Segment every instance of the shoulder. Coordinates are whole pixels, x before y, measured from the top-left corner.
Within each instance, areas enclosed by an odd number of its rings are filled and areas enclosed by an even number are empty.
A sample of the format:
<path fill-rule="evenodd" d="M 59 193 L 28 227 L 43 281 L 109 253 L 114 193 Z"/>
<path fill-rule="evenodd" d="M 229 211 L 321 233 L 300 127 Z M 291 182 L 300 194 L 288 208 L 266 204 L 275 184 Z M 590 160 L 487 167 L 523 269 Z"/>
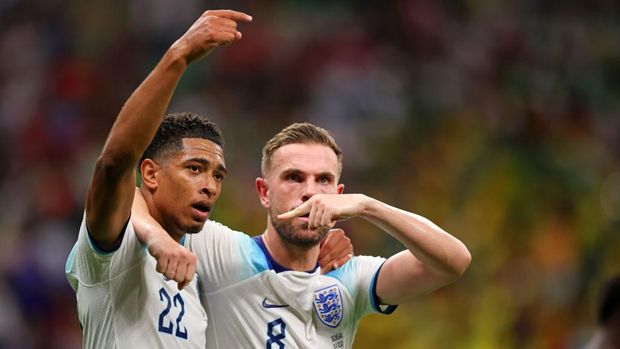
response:
<path fill-rule="evenodd" d="M 83 218 L 79 231 L 77 240 L 70 252 L 65 265 L 65 272 L 70 282 L 75 290 L 78 282 L 89 285 L 95 284 L 106 280 L 109 276 L 111 272 L 116 272 L 141 261 L 145 254 L 144 249 L 134 232 L 130 219 L 124 229 L 122 241 L 120 246 L 115 251 L 104 251 L 98 247 L 91 238 L 87 228 L 85 218 Z"/>
<path fill-rule="evenodd" d="M 360 281 L 368 280 L 373 278 L 380 267 L 384 263 L 386 259 L 382 257 L 368 256 L 355 256 L 349 260 L 349 261 L 339 268 L 331 271 L 324 276 L 333 278 L 338 280 L 352 293 L 359 287 Z"/>
<path fill-rule="evenodd" d="M 195 235 L 193 239 L 194 243 L 194 248 L 204 248 L 208 249 L 219 248 L 227 248 L 227 246 L 235 246 L 241 244 L 248 244 L 252 240 L 250 236 L 242 232 L 234 230 L 223 224 L 216 221 L 208 220 L 204 225 L 201 231 Z"/>

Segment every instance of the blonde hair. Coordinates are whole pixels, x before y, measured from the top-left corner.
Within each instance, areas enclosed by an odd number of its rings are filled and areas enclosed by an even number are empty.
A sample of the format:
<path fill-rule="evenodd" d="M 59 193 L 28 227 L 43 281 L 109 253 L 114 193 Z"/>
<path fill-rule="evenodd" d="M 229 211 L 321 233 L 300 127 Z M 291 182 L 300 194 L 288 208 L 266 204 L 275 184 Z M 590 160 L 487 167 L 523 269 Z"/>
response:
<path fill-rule="evenodd" d="M 283 129 L 268 141 L 263 148 L 262 153 L 261 167 L 262 175 L 266 176 L 271 168 L 272 162 L 272 157 L 276 150 L 283 146 L 290 144 L 316 144 L 325 145 L 331 148 L 337 156 L 338 162 L 338 171 L 337 175 L 340 176 L 342 169 L 342 151 L 336 143 L 334 139 L 328 131 L 322 128 L 309 123 L 294 123 Z"/>

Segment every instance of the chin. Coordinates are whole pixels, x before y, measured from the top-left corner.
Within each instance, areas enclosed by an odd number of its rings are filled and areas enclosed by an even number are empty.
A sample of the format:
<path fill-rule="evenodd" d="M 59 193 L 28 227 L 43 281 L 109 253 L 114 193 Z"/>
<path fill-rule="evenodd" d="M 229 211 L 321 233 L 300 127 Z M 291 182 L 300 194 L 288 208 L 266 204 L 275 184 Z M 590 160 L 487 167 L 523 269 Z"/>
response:
<path fill-rule="evenodd" d="M 192 224 L 185 229 L 185 232 L 189 234 L 194 234 L 199 233 L 203 229 L 205 222 L 201 222 L 201 223 Z"/>
<path fill-rule="evenodd" d="M 324 228 L 313 230 L 307 229 L 307 223 L 300 226 L 293 226 L 287 223 L 273 224 L 276 231 L 283 240 L 294 245 L 304 247 L 312 247 L 319 244 L 320 242 L 325 236 L 329 230 L 329 228 Z"/>

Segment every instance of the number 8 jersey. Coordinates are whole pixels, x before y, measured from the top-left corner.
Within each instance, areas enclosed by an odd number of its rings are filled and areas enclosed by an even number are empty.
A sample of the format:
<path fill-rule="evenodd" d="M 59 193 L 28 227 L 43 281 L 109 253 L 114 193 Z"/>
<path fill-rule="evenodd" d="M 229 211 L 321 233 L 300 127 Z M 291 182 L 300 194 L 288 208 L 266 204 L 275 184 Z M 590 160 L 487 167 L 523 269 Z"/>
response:
<path fill-rule="evenodd" d="M 197 291 L 197 278 L 180 292 L 174 280 L 166 280 L 162 274 L 157 273 L 155 260 L 137 238 L 130 220 L 126 226 L 120 247 L 115 251 L 108 253 L 100 251 L 90 239 L 83 219 L 76 244 L 70 252 L 65 271 L 69 282 L 76 293 L 79 320 L 83 330 L 83 348 L 111 349 L 171 348 L 197 348 L 204 349 L 207 323 L 206 313 L 200 303 Z M 192 237 L 187 235 L 183 244 L 188 245 Z"/>
<path fill-rule="evenodd" d="M 374 289 L 377 275 L 385 259 L 377 257 L 357 256 L 340 268 L 322 276 L 319 269 L 307 272 L 286 270 L 271 258 L 260 237 L 252 238 L 245 234 L 234 231 L 216 222 L 208 221 L 200 234 L 194 235 L 189 247 L 197 256 L 200 296 L 209 318 L 209 326 L 207 330 L 207 349 L 227 348 L 263 348 L 272 349 L 295 348 L 351 348 L 360 319 L 370 312 L 391 313 L 395 307 L 389 306 L 383 308 L 378 305 Z"/>

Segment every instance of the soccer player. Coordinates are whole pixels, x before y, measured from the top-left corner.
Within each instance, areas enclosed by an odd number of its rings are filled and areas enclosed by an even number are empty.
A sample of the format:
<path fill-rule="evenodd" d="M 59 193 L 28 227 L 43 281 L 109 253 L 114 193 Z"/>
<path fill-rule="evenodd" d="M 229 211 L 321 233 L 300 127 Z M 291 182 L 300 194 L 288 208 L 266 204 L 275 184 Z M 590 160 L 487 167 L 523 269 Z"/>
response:
<path fill-rule="evenodd" d="M 76 243 L 67 261 L 66 276 L 76 293 L 80 323 L 83 328 L 83 348 L 204 348 L 207 316 L 199 300 L 195 281 L 180 290 L 174 280 L 168 280 L 156 271 L 156 263 L 136 236 L 130 215 L 134 195 L 136 166 L 139 161 L 143 184 L 142 193 L 153 216 L 178 244 L 189 246 L 193 233 L 200 232 L 220 192 L 222 181 L 226 173 L 220 132 L 214 125 L 191 114 L 184 114 L 167 117 L 162 125 L 161 135 L 151 143 L 176 85 L 189 64 L 205 56 L 216 47 L 240 40 L 242 36 L 236 23 L 252 21 L 250 15 L 230 10 L 219 10 L 205 12 L 168 50 L 150 74 L 133 93 L 122 108 L 112 128 L 96 165 L 86 200 L 85 214 Z M 191 254 L 187 263 L 176 265 L 179 275 L 194 275 Z"/>
<path fill-rule="evenodd" d="M 360 318 L 371 312 L 391 313 L 397 305 L 446 285 L 460 276 L 470 264 L 471 256 L 463 244 L 424 217 L 396 208 L 362 194 L 344 194 L 344 185 L 339 182 L 342 166 L 342 152 L 326 130 L 307 123 L 290 125 L 269 140 L 263 149 L 262 178 L 256 179 L 256 186 L 261 203 L 267 210 L 267 228 L 261 236 L 253 238 L 214 222 L 208 222 L 205 228 L 210 232 L 192 240 L 192 249 L 198 258 L 197 272 L 201 280 L 199 285 L 201 301 L 208 313 L 207 348 L 351 348 Z M 366 256 L 354 257 L 341 268 L 322 275 L 317 265 L 320 242 L 337 221 L 354 217 L 363 218 L 402 243 L 407 249 L 386 259 Z M 133 214 L 143 219 L 144 210 Z M 162 234 L 154 231 L 146 234 Z"/>
<path fill-rule="evenodd" d="M 189 63 L 204 56 L 217 46 L 239 40 L 242 34 L 236 30 L 237 21 L 246 22 L 252 18 L 245 14 L 228 10 L 206 11 L 179 40 L 175 42 L 146 80 L 136 89 L 121 111 L 111 131 L 97 164 L 87 197 L 85 217 L 80 228 L 78 239 L 67 260 L 66 271 L 67 277 L 77 296 L 79 319 L 84 331 L 83 346 L 89 348 L 204 348 L 207 317 L 198 297 L 195 274 L 196 256 L 188 249 L 195 233 L 200 233 L 221 190 L 221 183 L 226 173 L 221 134 L 215 125 L 190 113 L 162 116 L 178 81 Z M 134 228 L 135 221 L 129 217 L 134 193 L 134 169 L 138 160 L 143 184 L 139 195 L 148 201 L 148 211 L 155 217 L 158 228 L 164 227 L 170 235 L 141 240 Z M 330 235 L 321 251 L 326 271 L 350 259 L 351 244 L 341 231 Z M 152 256 L 147 255 L 144 246 Z"/>

